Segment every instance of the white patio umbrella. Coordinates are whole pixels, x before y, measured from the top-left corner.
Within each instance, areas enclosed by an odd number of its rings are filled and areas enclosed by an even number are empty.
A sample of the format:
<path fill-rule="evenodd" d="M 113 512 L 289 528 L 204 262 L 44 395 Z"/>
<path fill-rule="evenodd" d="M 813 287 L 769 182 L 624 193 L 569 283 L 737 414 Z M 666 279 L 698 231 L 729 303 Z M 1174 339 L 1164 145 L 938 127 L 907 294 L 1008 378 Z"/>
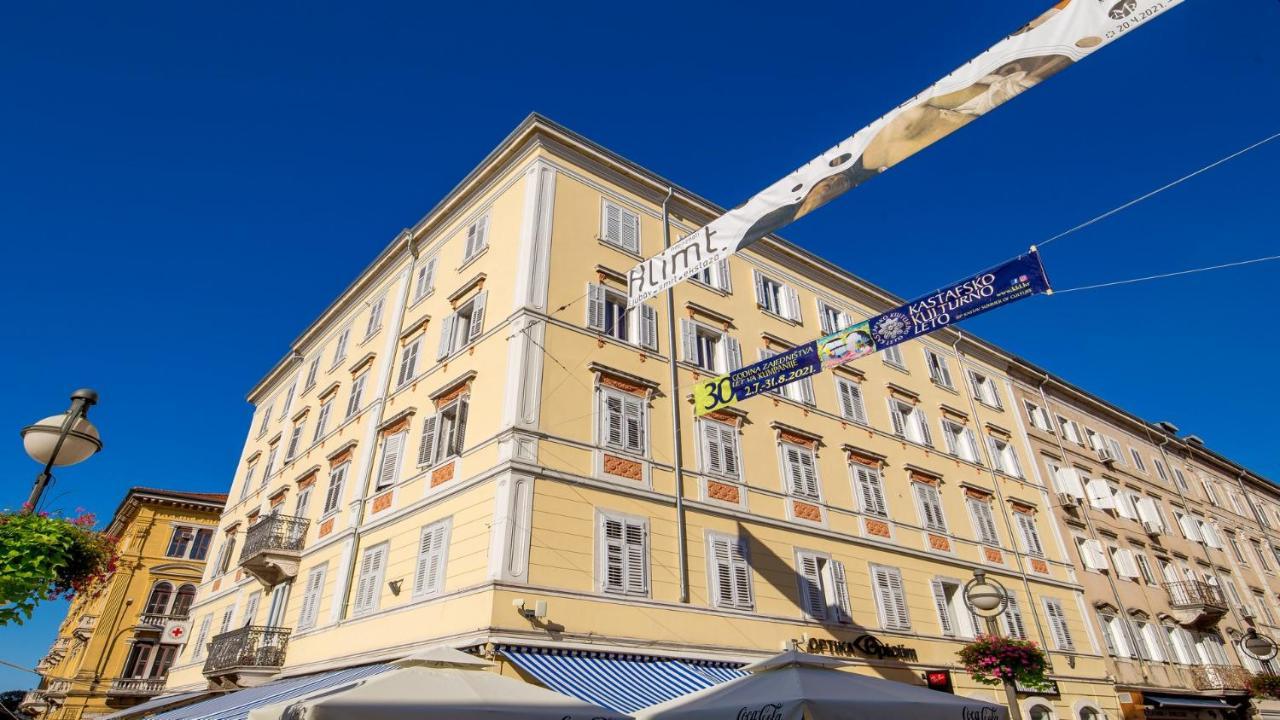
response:
<path fill-rule="evenodd" d="M 487 661 L 450 648 L 436 648 L 396 661 L 397 668 L 357 682 L 290 701 L 251 710 L 249 720 L 425 720 L 433 718 L 456 720 L 504 720 L 518 718 L 533 720 L 630 720 L 628 716 L 485 670 L 490 665 Z"/>
<path fill-rule="evenodd" d="M 744 667 L 748 675 L 638 711 L 637 720 L 837 720 L 908 718 L 912 720 L 1007 720 L 1007 710 L 1000 706 L 894 681 L 855 674 L 835 669 L 846 664 L 836 659 L 792 651 Z"/>

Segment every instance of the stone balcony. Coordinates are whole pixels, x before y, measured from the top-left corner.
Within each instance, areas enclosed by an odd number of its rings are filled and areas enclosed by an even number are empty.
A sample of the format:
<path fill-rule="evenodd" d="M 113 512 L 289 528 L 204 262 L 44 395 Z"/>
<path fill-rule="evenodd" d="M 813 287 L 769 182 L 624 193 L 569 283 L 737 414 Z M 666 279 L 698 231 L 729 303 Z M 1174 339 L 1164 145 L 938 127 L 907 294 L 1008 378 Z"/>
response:
<path fill-rule="evenodd" d="M 33 716 L 38 716 L 44 713 L 48 709 L 49 705 L 47 700 L 43 692 L 38 690 L 33 690 L 27 692 L 19 704 L 19 710 L 24 713 Z"/>
<path fill-rule="evenodd" d="M 240 556 L 240 567 L 268 588 L 296 577 L 309 523 L 305 518 L 271 514 L 254 523 L 247 531 L 244 546 Z"/>
<path fill-rule="evenodd" d="M 139 625 L 136 629 L 139 631 L 161 631 L 169 622 L 184 622 L 189 620 L 189 615 L 170 615 L 151 613 L 142 613 L 139 617 L 138 621 Z"/>
<path fill-rule="evenodd" d="M 71 681 L 64 679 L 54 679 L 49 681 L 48 685 L 44 692 L 45 698 L 61 698 L 65 697 L 71 686 Z"/>
<path fill-rule="evenodd" d="M 90 636 L 96 627 L 98 616 L 88 615 L 82 615 L 79 619 L 76 626 L 72 631 L 73 636 L 81 640 L 87 640 Z"/>
<path fill-rule="evenodd" d="M 1181 581 L 1164 584 L 1175 619 L 1184 626 L 1202 627 L 1214 625 L 1228 612 L 1228 605 L 1220 589 L 1216 586 L 1197 581 Z"/>
<path fill-rule="evenodd" d="M 208 655 L 203 671 L 212 688 L 252 687 L 260 684 L 277 673 L 283 664 L 291 629 L 287 628 L 264 626 L 247 626 L 215 636 L 210 643 Z"/>
<path fill-rule="evenodd" d="M 1204 665 L 1189 667 L 1194 687 L 1198 690 L 1233 690 L 1242 691 L 1248 689 L 1252 673 L 1239 666 L 1229 665 Z"/>
<path fill-rule="evenodd" d="M 117 678 L 113 680 L 107 691 L 108 695 L 114 697 L 150 697 L 160 694 L 164 689 L 166 678 Z"/>

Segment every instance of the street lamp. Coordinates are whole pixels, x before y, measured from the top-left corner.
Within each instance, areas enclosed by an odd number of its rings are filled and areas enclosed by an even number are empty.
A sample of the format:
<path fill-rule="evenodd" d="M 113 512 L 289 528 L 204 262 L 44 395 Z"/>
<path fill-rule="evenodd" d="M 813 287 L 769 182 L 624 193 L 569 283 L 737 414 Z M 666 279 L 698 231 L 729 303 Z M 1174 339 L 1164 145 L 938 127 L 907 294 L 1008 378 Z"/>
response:
<path fill-rule="evenodd" d="M 1274 640 L 1268 636 L 1259 634 L 1255 628 L 1250 628 L 1245 635 L 1239 642 L 1239 647 L 1243 653 L 1260 662 L 1267 662 L 1275 658 L 1280 649 Z"/>
<path fill-rule="evenodd" d="M 997 635 L 997 625 L 996 618 L 1004 612 L 1008 605 L 1010 596 L 1006 588 L 997 580 L 987 577 L 984 570 L 979 569 L 974 571 L 974 577 L 963 587 L 963 598 L 965 603 L 974 614 L 984 618 L 990 635 Z M 1003 683 L 1009 712 L 1010 720 L 1020 720 L 1020 711 L 1017 703 L 1016 686 L 1012 680 L 1004 679 Z"/>
<path fill-rule="evenodd" d="M 72 393 L 70 407 L 66 412 L 45 418 L 23 429 L 21 433 L 25 450 L 33 460 L 44 465 L 44 469 L 37 477 L 27 504 L 28 512 L 34 512 L 43 492 L 52 478 L 51 469 L 55 466 L 69 466 L 83 461 L 101 449 L 102 445 L 97 428 L 87 420 L 88 408 L 98 402 L 98 394 L 93 390 L 85 388 Z"/>

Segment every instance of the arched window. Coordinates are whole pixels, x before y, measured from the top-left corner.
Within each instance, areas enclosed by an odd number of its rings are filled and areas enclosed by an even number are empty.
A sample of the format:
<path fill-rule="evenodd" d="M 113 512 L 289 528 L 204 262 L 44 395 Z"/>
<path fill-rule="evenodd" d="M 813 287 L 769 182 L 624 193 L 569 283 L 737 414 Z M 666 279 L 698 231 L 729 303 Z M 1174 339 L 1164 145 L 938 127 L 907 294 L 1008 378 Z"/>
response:
<path fill-rule="evenodd" d="M 1097 708 L 1086 706 L 1079 709 L 1079 720 L 1103 720 L 1103 716 Z"/>
<path fill-rule="evenodd" d="M 190 584 L 185 584 L 178 589 L 172 607 L 169 612 L 170 615 L 182 617 L 187 616 L 194 599 L 196 591 L 195 585 Z"/>
<path fill-rule="evenodd" d="M 1029 720 L 1054 720 L 1052 708 L 1047 705 L 1038 703 L 1031 706 L 1028 713 Z"/>
<path fill-rule="evenodd" d="M 145 614 L 156 614 L 161 615 L 166 614 L 173 594 L 173 588 L 171 584 L 167 582 L 160 582 L 153 587 L 144 610 Z"/>

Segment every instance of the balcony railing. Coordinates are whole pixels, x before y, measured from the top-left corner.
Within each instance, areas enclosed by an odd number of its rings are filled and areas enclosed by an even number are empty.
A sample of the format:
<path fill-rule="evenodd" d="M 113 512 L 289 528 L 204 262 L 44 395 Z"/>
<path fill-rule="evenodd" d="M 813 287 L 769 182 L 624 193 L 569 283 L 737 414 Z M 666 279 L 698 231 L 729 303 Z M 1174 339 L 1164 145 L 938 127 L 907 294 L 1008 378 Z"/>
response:
<path fill-rule="evenodd" d="M 82 615 L 73 631 L 73 635 L 82 639 L 87 639 L 97 625 L 97 616 L 87 615 Z"/>
<path fill-rule="evenodd" d="M 158 695 L 164 690 L 166 678 L 116 678 L 112 683 L 108 691 L 108 695 L 119 696 L 135 696 L 142 697 Z"/>
<path fill-rule="evenodd" d="M 31 690 L 25 694 L 19 705 L 19 709 L 27 714 L 36 715 L 43 713 L 48 708 L 48 703 L 43 692 L 38 690 Z"/>
<path fill-rule="evenodd" d="M 1165 587 L 1168 593 L 1171 605 L 1175 607 L 1210 606 L 1221 607 L 1225 613 L 1227 605 L 1224 597 L 1219 587 L 1198 581 L 1182 581 L 1178 582 L 1165 583 Z"/>
<path fill-rule="evenodd" d="M 240 566 L 268 587 L 295 577 L 310 521 L 304 518 L 271 514 L 255 523 L 247 530 L 245 543 L 240 556 Z"/>
<path fill-rule="evenodd" d="M 1194 686 L 1198 690 L 1247 690 L 1252 674 L 1242 667 L 1230 665 L 1205 665 L 1203 666 L 1192 666 L 1190 670 Z"/>
<path fill-rule="evenodd" d="M 144 613 L 139 616 L 139 623 L 149 629 L 154 629 L 158 630 L 163 629 L 167 622 L 184 622 L 189 619 L 189 615 L 168 615 L 152 613 Z"/>
<path fill-rule="evenodd" d="M 277 669 L 282 666 L 291 629 L 287 628 L 263 626 L 247 626 L 215 636 L 210 643 L 208 656 L 203 671 L 206 676 L 221 674 L 240 669 Z"/>
<path fill-rule="evenodd" d="M 70 680 L 62 679 L 54 679 L 49 682 L 45 692 L 46 696 L 60 696 L 64 695 L 69 691 L 71 684 Z"/>

